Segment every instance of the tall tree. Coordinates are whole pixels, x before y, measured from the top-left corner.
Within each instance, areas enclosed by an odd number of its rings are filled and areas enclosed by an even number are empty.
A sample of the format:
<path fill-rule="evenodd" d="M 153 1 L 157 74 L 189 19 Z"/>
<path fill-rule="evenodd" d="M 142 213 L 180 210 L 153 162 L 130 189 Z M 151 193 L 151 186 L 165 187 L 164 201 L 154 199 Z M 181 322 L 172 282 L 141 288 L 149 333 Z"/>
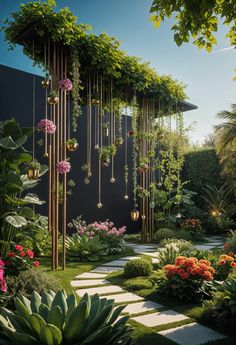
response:
<path fill-rule="evenodd" d="M 174 39 L 179 47 L 184 42 L 189 42 L 190 39 L 193 39 L 193 43 L 200 48 L 204 48 L 210 52 L 215 44 L 218 43 L 214 34 L 217 30 L 219 25 L 222 21 L 224 25 L 228 27 L 228 31 L 226 37 L 229 38 L 230 44 L 235 47 L 236 45 L 236 0 L 154 0 L 150 9 L 151 19 L 157 28 L 165 18 L 170 18 L 174 16 L 175 23 L 173 24 L 172 29 L 174 32 Z"/>

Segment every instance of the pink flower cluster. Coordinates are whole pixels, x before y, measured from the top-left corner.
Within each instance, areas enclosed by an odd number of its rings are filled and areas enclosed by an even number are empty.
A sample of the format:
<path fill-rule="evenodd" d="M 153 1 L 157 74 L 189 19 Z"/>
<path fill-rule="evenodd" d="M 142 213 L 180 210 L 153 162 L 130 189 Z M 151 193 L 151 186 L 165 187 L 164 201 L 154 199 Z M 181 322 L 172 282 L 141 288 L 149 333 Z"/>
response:
<path fill-rule="evenodd" d="M 7 292 L 7 288 L 6 281 L 4 275 L 5 271 L 4 273 L 4 263 L 0 258 L 0 292 L 6 293 Z"/>
<path fill-rule="evenodd" d="M 67 161 L 61 161 L 57 163 L 56 166 L 56 171 L 61 174 L 70 172 L 71 168 L 71 164 Z"/>
<path fill-rule="evenodd" d="M 81 236 L 85 234 L 86 235 L 89 237 L 93 237 L 97 234 L 102 233 L 109 236 L 110 235 L 119 236 L 123 235 L 126 230 L 126 227 L 124 226 L 120 228 L 116 229 L 118 228 L 114 227 L 114 223 L 107 220 L 108 221 L 102 222 L 96 222 L 89 224 L 86 226 L 85 226 L 81 224 L 78 227 L 78 234 Z"/>
<path fill-rule="evenodd" d="M 59 81 L 59 88 L 64 91 L 71 91 L 73 87 L 73 85 L 70 79 L 68 78 L 64 79 Z"/>
<path fill-rule="evenodd" d="M 56 131 L 56 127 L 54 123 L 53 122 L 53 121 L 46 119 L 40 119 L 42 120 L 38 123 L 37 128 L 46 133 L 52 134 Z"/>

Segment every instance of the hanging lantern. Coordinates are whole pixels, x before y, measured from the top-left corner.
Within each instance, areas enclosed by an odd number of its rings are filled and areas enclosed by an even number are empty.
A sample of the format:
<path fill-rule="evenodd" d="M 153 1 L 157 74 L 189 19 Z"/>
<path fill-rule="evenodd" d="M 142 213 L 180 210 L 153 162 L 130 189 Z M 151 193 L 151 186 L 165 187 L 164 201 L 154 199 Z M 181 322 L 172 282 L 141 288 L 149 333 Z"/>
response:
<path fill-rule="evenodd" d="M 48 158 L 49 156 L 49 155 L 46 151 L 43 155 L 44 158 Z"/>
<path fill-rule="evenodd" d="M 100 201 L 97 205 L 97 208 L 102 208 L 102 206 L 103 206 L 101 202 Z"/>
<path fill-rule="evenodd" d="M 59 98 L 57 93 L 54 91 L 52 91 L 48 97 L 48 102 L 50 105 L 54 105 L 58 103 L 59 102 Z"/>
<path fill-rule="evenodd" d="M 49 79 L 45 79 L 41 81 L 41 86 L 44 88 L 48 88 L 50 84 L 50 80 Z"/>
<path fill-rule="evenodd" d="M 33 180 L 37 180 L 39 177 L 39 169 L 37 168 L 32 167 L 31 169 L 30 167 L 27 171 L 27 175 L 28 179 Z"/>
<path fill-rule="evenodd" d="M 117 146 L 121 146 L 123 143 L 123 138 L 121 137 L 119 139 L 118 137 L 116 141 L 115 142 L 116 147 Z"/>
<path fill-rule="evenodd" d="M 139 218 L 139 211 L 137 209 L 133 209 L 135 210 L 131 211 L 131 218 L 133 221 L 137 221 Z"/>
<path fill-rule="evenodd" d="M 100 101 L 101 100 L 95 98 L 91 100 L 91 103 L 94 105 L 99 105 Z"/>
<path fill-rule="evenodd" d="M 106 137 L 110 136 L 109 135 L 109 128 L 104 125 L 103 128 L 103 135 Z"/>
<path fill-rule="evenodd" d="M 111 177 L 110 180 L 111 183 L 115 183 L 115 181 L 116 181 L 114 177 Z"/>
<path fill-rule="evenodd" d="M 141 216 L 142 220 L 145 220 L 146 219 L 146 215 L 144 214 Z"/>
<path fill-rule="evenodd" d="M 78 146 L 77 140 L 74 138 L 73 139 L 69 139 L 66 143 L 66 147 L 68 151 L 73 152 L 77 150 Z"/>
<path fill-rule="evenodd" d="M 126 194 L 124 197 L 125 200 L 128 200 L 129 198 L 130 197 Z"/>

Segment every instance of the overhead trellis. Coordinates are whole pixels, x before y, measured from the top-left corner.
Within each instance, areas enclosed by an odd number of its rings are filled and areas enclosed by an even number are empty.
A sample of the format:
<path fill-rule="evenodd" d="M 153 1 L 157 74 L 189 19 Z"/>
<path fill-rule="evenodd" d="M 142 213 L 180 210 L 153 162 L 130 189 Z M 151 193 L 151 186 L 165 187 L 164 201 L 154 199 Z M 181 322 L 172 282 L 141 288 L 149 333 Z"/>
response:
<path fill-rule="evenodd" d="M 26 55 L 32 59 L 34 63 L 44 67 L 45 79 L 42 85 L 45 89 L 45 112 L 50 120 L 55 124 L 57 129 L 54 135 L 45 129 L 45 156 L 48 156 L 49 168 L 49 228 L 52 232 L 53 256 L 53 269 L 58 267 L 58 237 L 59 231 L 63 236 L 63 259 L 62 266 L 65 267 L 66 205 L 66 167 L 62 166 L 64 173 L 62 180 L 63 190 L 62 206 L 59 205 L 60 168 L 56 169 L 59 163 L 67 161 L 67 152 L 76 149 L 76 140 L 71 137 L 71 125 L 75 132 L 77 128 L 76 118 L 80 115 L 80 106 L 86 106 L 87 114 L 87 160 L 83 167 L 86 175 L 84 181 L 88 184 L 93 176 L 93 169 L 91 155 L 92 150 L 97 150 L 98 178 L 98 198 L 97 207 L 102 208 L 102 191 L 101 184 L 103 167 L 111 166 L 110 182 L 115 184 L 115 154 L 121 145 L 125 144 L 124 170 L 125 200 L 129 198 L 127 194 L 127 186 L 129 179 L 129 175 L 127 151 L 127 141 L 130 136 L 133 141 L 133 166 L 132 177 L 134 189 L 134 208 L 131 214 L 132 220 L 138 220 L 140 215 L 142 220 L 142 238 L 144 242 L 152 241 L 154 236 L 154 189 L 161 185 L 165 181 L 160 174 L 164 175 L 169 166 L 166 162 L 161 165 L 158 150 L 158 144 L 164 132 L 160 132 L 161 124 L 160 119 L 166 116 L 172 116 L 178 114 L 182 111 L 183 101 L 187 98 L 184 89 L 184 85 L 168 76 L 161 76 L 145 62 L 136 57 L 127 55 L 120 47 L 120 42 L 104 33 L 97 36 L 90 32 L 90 27 L 82 24 L 77 24 L 77 19 L 67 7 L 56 12 L 54 8 L 55 2 L 46 3 L 40 1 L 21 5 L 20 11 L 12 14 L 12 18 L 5 21 L 4 29 L 6 38 L 12 48 L 16 44 L 21 44 Z M 125 133 L 122 133 L 122 113 L 132 113 L 132 128 L 127 128 L 127 120 L 125 124 Z M 178 190 L 180 163 L 176 172 L 177 179 L 173 182 Z M 176 118 L 176 124 L 178 128 L 182 127 L 179 114 Z M 62 207 L 62 219 L 60 215 L 60 207 Z M 62 227 L 60 232 L 60 218 L 62 221 Z M 72 102 L 72 118 L 70 106 Z M 50 94 L 46 91 L 50 87 Z"/>

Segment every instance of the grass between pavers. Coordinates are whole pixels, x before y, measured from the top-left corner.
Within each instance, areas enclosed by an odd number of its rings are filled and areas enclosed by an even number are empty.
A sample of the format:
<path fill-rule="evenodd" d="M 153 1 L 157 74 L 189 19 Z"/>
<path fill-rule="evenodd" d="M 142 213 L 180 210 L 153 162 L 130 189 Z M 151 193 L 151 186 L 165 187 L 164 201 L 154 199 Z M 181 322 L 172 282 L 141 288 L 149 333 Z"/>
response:
<path fill-rule="evenodd" d="M 71 281 L 74 280 L 76 276 L 82 273 L 91 271 L 93 269 L 103 264 L 111 261 L 117 259 L 127 256 L 131 256 L 135 254 L 132 248 L 128 247 L 122 254 L 116 255 L 104 256 L 101 260 L 94 262 L 78 262 L 80 261 L 74 262 L 68 261 L 66 265 L 66 269 L 64 270 L 60 269 L 56 270 L 51 270 L 51 258 L 39 258 L 41 269 L 46 270 L 48 274 L 54 276 L 60 283 L 62 287 L 66 290 L 67 294 L 69 294 L 73 291 L 77 290 L 77 288 L 70 285 Z"/>
<path fill-rule="evenodd" d="M 171 296 L 161 295 L 163 294 L 158 294 L 156 286 L 151 289 L 147 289 L 132 291 L 131 292 L 146 299 L 160 304 L 168 308 L 185 315 L 190 318 L 191 322 L 196 321 L 201 324 L 214 330 L 219 332 L 219 330 L 216 325 L 211 324 L 206 320 L 202 321 L 202 315 L 204 310 L 201 304 L 195 303 L 186 303 L 175 298 Z M 105 278 L 109 281 L 114 285 L 118 285 L 125 289 L 124 282 L 128 279 L 124 277 L 123 270 L 118 271 L 114 272 Z M 226 345 L 235 345 L 235 340 L 232 339 L 231 336 L 235 336 L 235 334 L 225 333 L 228 338 L 227 339 Z M 166 324 L 168 325 L 163 325 L 157 328 L 159 331 L 170 328 L 171 324 Z M 178 322 L 174 327 L 179 326 L 189 321 L 184 320 Z M 221 345 L 221 343 L 217 343 L 213 345 Z"/>

